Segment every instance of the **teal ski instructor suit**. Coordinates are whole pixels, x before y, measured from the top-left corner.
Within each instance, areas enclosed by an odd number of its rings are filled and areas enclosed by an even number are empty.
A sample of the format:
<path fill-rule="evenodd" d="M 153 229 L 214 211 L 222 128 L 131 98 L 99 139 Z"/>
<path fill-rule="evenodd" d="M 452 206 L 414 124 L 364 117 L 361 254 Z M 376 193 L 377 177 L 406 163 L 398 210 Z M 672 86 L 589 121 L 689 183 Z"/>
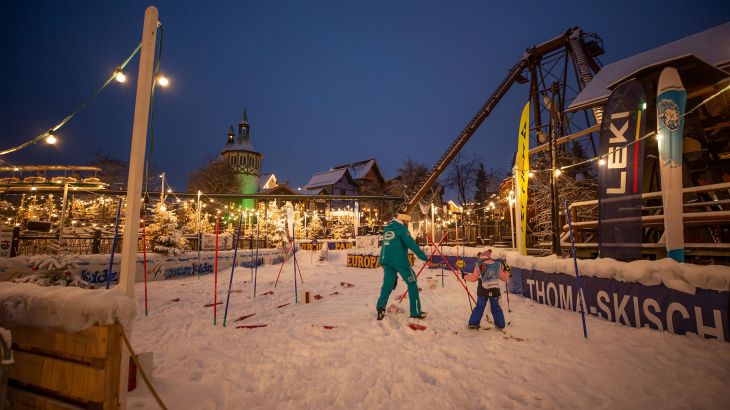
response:
<path fill-rule="evenodd" d="M 409 248 L 421 260 L 426 261 L 428 258 L 410 235 L 406 226 L 400 220 L 394 219 L 384 228 L 383 244 L 380 255 L 380 263 L 384 270 L 384 278 L 377 304 L 377 309 L 385 309 L 389 297 L 393 289 L 396 278 L 396 272 L 400 274 L 407 285 L 410 304 L 410 315 L 413 317 L 421 315 L 421 306 L 416 278 L 411 269 L 408 257 Z"/>

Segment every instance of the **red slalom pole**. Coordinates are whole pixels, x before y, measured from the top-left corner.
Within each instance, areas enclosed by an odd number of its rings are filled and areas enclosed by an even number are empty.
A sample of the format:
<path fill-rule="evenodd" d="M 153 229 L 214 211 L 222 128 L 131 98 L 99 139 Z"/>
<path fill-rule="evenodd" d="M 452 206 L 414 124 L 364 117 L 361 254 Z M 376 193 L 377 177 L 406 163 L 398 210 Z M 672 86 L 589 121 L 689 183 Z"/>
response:
<path fill-rule="evenodd" d="M 143 257 L 144 282 L 144 294 L 145 312 L 145 316 L 148 316 L 148 303 L 147 280 L 147 269 L 146 246 L 146 228 L 145 221 L 141 220 L 142 227 Z"/>
<path fill-rule="evenodd" d="M 217 320 L 217 287 L 218 265 L 218 249 L 219 241 L 218 243 L 219 237 L 219 214 L 216 215 L 215 236 L 215 247 L 214 270 L 214 314 L 213 323 L 215 327 Z"/>
<path fill-rule="evenodd" d="M 274 287 L 276 287 L 278 283 L 279 278 L 286 260 L 290 252 L 291 248 L 292 247 L 288 247 L 284 258 L 280 267 L 280 270 L 277 276 Z"/>
<path fill-rule="evenodd" d="M 475 304 L 477 302 L 476 301 L 468 289 L 468 288 L 464 283 L 456 272 L 456 271 L 450 263 L 446 258 L 437 247 L 437 251 L 438 251 L 442 258 L 447 264 L 459 283 L 460 283 L 467 293 L 469 297 L 470 303 L 472 300 Z"/>
<path fill-rule="evenodd" d="M 418 278 L 423 270 L 431 260 L 433 256 L 436 251 L 437 250 L 433 249 L 427 260 L 423 265 L 416 275 L 416 278 Z M 408 292 L 407 288 L 406 290 L 401 296 L 399 300 L 399 303 L 403 302 L 402 301 L 408 293 Z M 444 234 L 439 242 L 439 244 L 443 241 L 446 235 L 447 234 Z"/>

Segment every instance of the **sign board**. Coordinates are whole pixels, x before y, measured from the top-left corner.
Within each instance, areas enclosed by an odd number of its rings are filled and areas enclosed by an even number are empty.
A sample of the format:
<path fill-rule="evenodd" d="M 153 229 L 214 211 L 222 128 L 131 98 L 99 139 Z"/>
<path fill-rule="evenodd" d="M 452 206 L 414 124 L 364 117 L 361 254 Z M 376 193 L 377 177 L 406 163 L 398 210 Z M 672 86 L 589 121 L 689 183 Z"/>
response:
<path fill-rule="evenodd" d="M 0 257 L 6 257 L 4 258 L 10 257 L 12 244 L 12 240 L 13 232 L 11 231 L 0 231 Z"/>

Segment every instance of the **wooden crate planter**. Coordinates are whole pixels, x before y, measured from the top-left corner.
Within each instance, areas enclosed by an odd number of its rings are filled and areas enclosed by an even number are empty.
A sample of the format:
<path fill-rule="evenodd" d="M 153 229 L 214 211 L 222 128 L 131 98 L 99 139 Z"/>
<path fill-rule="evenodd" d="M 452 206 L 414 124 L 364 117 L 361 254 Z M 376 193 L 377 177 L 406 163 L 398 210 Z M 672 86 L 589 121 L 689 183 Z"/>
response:
<path fill-rule="evenodd" d="M 119 409 L 119 384 L 121 349 L 121 326 L 114 324 L 105 326 L 97 326 L 75 333 L 69 333 L 60 329 L 49 329 L 22 327 L 11 328 L 15 363 L 10 372 L 8 397 L 14 408 L 49 409 L 87 408 L 96 409 Z"/>

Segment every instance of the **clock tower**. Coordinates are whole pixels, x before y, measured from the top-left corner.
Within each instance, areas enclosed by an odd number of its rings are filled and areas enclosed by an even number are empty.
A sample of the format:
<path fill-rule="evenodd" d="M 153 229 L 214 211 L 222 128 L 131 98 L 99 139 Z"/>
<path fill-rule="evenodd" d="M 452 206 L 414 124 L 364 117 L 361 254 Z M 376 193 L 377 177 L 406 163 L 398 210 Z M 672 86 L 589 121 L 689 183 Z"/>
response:
<path fill-rule="evenodd" d="M 258 188 L 262 155 L 260 152 L 255 151 L 250 141 L 250 127 L 247 116 L 247 112 L 244 108 L 242 119 L 238 126 L 238 135 L 236 136 L 232 127 L 230 127 L 227 137 L 227 141 L 221 153 L 225 162 L 236 171 L 238 182 L 238 191 L 243 194 L 254 194 L 258 192 Z M 253 208 L 255 203 L 254 199 L 244 199 L 243 204 L 244 208 L 249 209 Z"/>

